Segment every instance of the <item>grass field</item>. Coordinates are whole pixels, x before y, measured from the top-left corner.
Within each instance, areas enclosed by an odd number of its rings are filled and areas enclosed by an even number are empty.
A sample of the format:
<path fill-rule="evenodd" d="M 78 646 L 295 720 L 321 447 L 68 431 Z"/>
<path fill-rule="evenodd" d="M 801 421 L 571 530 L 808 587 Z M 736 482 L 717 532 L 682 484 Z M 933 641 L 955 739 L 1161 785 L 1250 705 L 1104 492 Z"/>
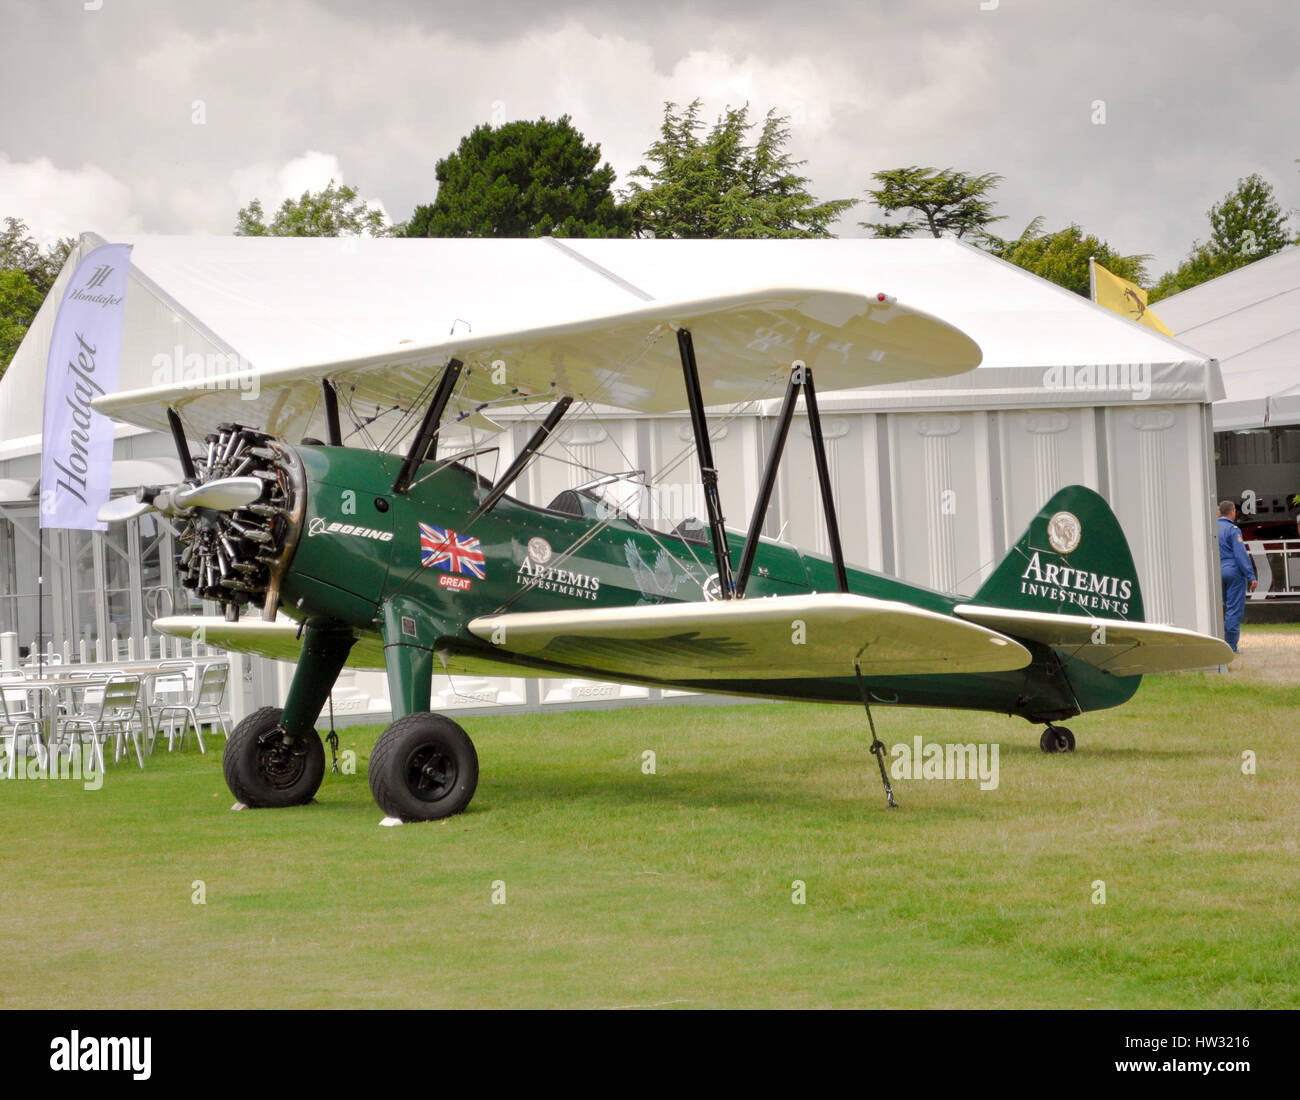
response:
<path fill-rule="evenodd" d="M 1220 1008 L 1300 1006 L 1300 686 L 1270 681 L 1274 670 L 1300 658 L 1300 632 L 1247 629 L 1240 666 L 1229 675 L 1150 678 L 1130 705 L 1071 721 L 1080 749 L 1072 757 L 1040 754 L 1037 728 L 1003 717 L 881 709 L 882 739 L 998 744 L 1000 785 L 989 792 L 970 780 L 898 781 L 901 810 L 886 812 L 860 712 L 850 708 L 777 705 L 643 709 L 467 719 L 483 771 L 470 812 L 445 822 L 382 830 L 364 767 L 378 727 L 343 730 L 341 747 L 358 752 L 357 774 L 327 777 L 316 806 L 232 814 L 217 751 L 158 752 L 144 770 L 117 764 L 97 792 L 72 781 L 0 781 L 7 844 L 0 866 L 0 1007 L 1033 1007 Z M 645 749 L 656 752 L 657 775 L 641 773 Z M 1243 775 L 1242 751 L 1256 753 L 1257 775 Z M 792 903 L 795 879 L 804 882 L 805 904 Z M 494 883 L 504 883 L 505 904 L 493 904 Z"/>

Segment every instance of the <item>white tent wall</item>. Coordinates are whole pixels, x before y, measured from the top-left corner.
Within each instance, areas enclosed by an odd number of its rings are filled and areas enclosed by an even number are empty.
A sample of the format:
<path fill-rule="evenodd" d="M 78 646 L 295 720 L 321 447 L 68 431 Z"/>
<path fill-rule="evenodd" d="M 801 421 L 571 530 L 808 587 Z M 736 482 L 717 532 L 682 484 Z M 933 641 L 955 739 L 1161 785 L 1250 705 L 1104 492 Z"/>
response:
<path fill-rule="evenodd" d="M 1147 619 L 1211 633 L 1220 629 L 1217 584 L 1217 551 L 1212 555 L 1212 466 L 1201 405 L 984 411 L 980 412 L 859 414 L 824 418 L 830 461 L 839 481 L 837 500 L 846 556 L 859 564 L 946 592 L 973 594 L 1053 492 L 1071 483 L 1087 484 L 1108 498 L 1127 533 L 1142 586 Z M 775 508 L 789 538 L 822 554 L 827 544 L 810 449 L 790 446 Z"/>
<path fill-rule="evenodd" d="M 1214 521 L 1210 402 L 1223 394 L 1215 361 L 975 250 L 947 241 L 640 242 L 634 241 L 403 241 L 136 237 L 123 343 L 122 388 L 150 385 L 156 371 L 238 352 L 256 367 L 308 362 L 448 331 L 452 324 L 472 323 L 475 332 L 633 307 L 645 301 L 757 285 L 818 284 L 887 292 L 959 325 L 981 344 L 985 364 L 968 374 L 913 386 L 820 394 L 831 477 L 847 560 L 947 592 L 973 593 L 1053 491 L 1075 482 L 1093 487 L 1109 499 L 1129 536 L 1150 620 L 1221 634 Z M 603 472 L 642 468 L 657 479 L 644 514 L 668 526 L 704 512 L 689 417 L 610 414 L 579 421 L 574 410 L 548 453 L 565 461 L 536 461 L 517 485 L 515 495 L 539 505 Z M 0 385 L 0 481 L 38 476 L 38 414 L 56 288 Z M 710 420 L 724 512 L 731 527 L 747 527 L 780 399 L 773 396 Z M 560 705 L 657 698 L 666 693 L 579 681 L 448 678 L 438 674 L 433 706 L 443 709 Z M 801 410 L 793 425 L 764 533 L 822 555 L 829 552 L 807 426 Z M 294 666 L 242 657 L 234 680 L 236 716 L 284 698 Z M 335 717 L 348 722 L 389 710 L 387 680 L 381 672 L 344 672 L 334 694 Z M 114 454 L 119 460 L 176 461 L 169 436 L 120 426 Z M 535 427 L 536 419 L 519 412 L 503 414 L 494 469 L 503 470 Z M 487 442 L 461 428 L 439 441 L 442 455 Z M 1141 371 L 1143 386 L 1115 384 L 1114 365 Z M 86 234 L 60 280 L 97 239 Z M 1082 368 L 1079 376 L 1050 373 L 1063 366 Z"/>

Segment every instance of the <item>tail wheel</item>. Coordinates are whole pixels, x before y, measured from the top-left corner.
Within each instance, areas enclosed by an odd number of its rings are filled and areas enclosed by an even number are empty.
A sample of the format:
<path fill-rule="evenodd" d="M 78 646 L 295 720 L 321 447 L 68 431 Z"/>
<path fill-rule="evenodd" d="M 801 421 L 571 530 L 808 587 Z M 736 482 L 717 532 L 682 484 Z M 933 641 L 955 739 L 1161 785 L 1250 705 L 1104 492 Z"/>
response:
<path fill-rule="evenodd" d="M 1074 735 L 1068 728 L 1048 725 L 1040 737 L 1040 749 L 1045 753 L 1071 752 L 1075 751 L 1076 744 Z"/>
<path fill-rule="evenodd" d="M 441 819 L 463 811 L 472 799 L 478 780 L 478 759 L 472 741 L 461 727 L 446 717 L 428 711 L 405 716 L 391 724 L 377 740 L 369 765 L 369 779 L 373 796 L 384 813 L 405 821 L 420 821 Z"/>
<path fill-rule="evenodd" d="M 223 765 L 226 782 L 238 801 L 251 808 L 275 808 L 306 804 L 314 797 L 323 780 L 325 768 L 325 754 L 319 735 L 313 730 L 288 742 L 280 726 L 281 708 L 265 707 L 249 715 L 234 728 L 225 747 Z"/>

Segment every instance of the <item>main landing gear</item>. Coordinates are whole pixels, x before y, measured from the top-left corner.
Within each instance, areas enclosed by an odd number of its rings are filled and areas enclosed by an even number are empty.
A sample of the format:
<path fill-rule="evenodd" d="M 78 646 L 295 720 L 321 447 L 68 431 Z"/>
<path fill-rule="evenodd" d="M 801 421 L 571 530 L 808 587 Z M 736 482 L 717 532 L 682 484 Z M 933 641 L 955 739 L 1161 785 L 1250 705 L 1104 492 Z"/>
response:
<path fill-rule="evenodd" d="M 279 808 L 310 803 L 321 784 L 325 769 L 325 756 L 321 739 L 314 729 L 289 741 L 281 724 L 281 708 L 264 707 L 249 715 L 237 725 L 231 735 L 223 756 L 223 770 L 227 784 L 239 802 L 250 808 Z"/>
<path fill-rule="evenodd" d="M 230 735 L 223 757 L 223 770 L 228 786 L 240 804 L 249 808 L 280 808 L 311 803 L 323 780 L 325 768 L 324 746 L 314 726 L 355 639 L 351 630 L 328 621 L 305 624 L 301 658 L 283 708 L 264 707 L 244 718 Z"/>
<path fill-rule="evenodd" d="M 472 741 L 460 726 L 446 717 L 430 712 L 408 714 L 392 723 L 378 739 L 369 763 L 369 782 L 374 799 L 386 814 L 406 822 L 440 819 L 462 812 L 473 798 L 478 778 L 478 760 Z"/>
<path fill-rule="evenodd" d="M 1040 738 L 1040 748 L 1043 753 L 1075 752 L 1076 743 L 1074 735 L 1068 728 L 1049 724 L 1043 732 Z"/>

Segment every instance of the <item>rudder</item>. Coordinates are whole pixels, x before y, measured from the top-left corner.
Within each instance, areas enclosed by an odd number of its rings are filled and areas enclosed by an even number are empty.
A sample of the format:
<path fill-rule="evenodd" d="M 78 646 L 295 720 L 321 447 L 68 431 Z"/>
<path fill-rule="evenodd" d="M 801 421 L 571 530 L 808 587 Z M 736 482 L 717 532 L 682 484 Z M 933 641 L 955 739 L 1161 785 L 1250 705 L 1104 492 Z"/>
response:
<path fill-rule="evenodd" d="M 1033 518 L 1023 534 L 974 596 L 974 602 L 986 606 L 1139 622 L 1145 621 L 1141 592 L 1133 559 L 1119 522 L 1103 497 L 1085 486 L 1073 485 L 1056 492 Z"/>

